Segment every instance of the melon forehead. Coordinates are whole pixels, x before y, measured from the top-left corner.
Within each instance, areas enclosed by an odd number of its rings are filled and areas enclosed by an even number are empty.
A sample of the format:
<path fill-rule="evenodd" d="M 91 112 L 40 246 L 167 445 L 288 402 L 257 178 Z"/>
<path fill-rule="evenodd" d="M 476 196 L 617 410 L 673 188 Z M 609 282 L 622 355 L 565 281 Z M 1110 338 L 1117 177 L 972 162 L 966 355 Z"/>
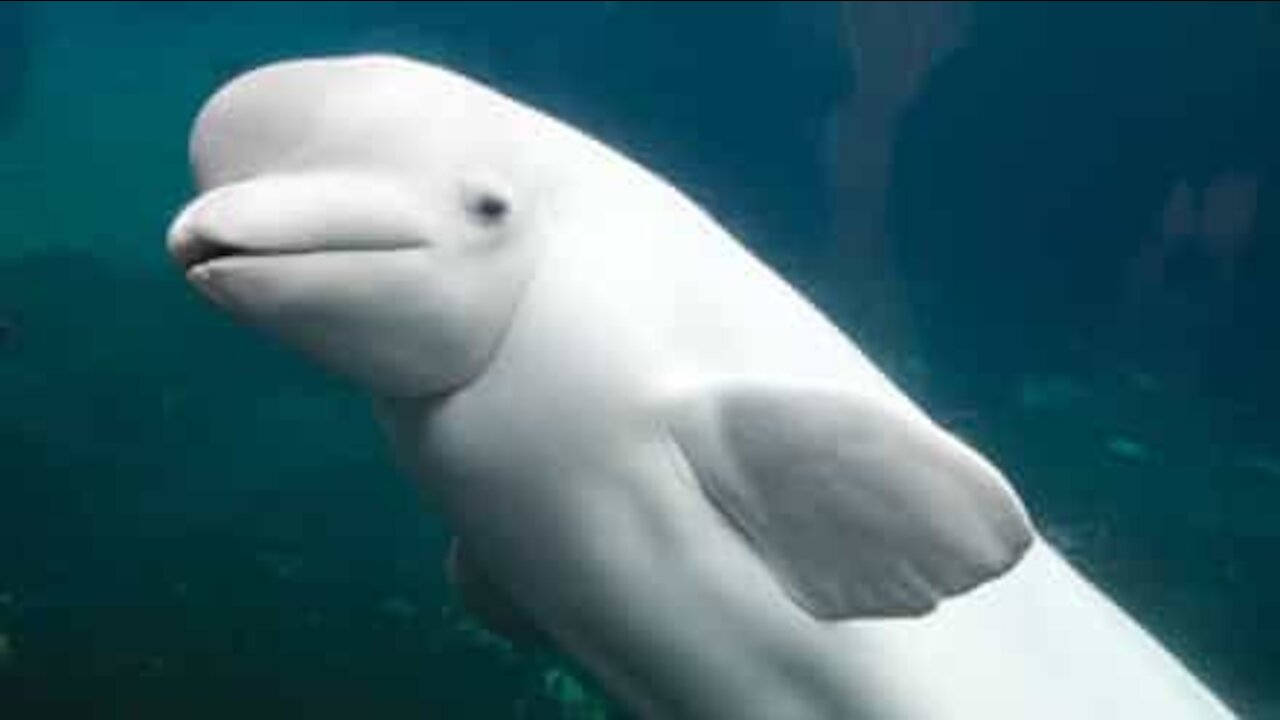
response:
<path fill-rule="evenodd" d="M 293 61 L 269 66 L 240 76 L 219 90 L 201 110 L 191 136 L 191 156 L 200 186 L 204 189 L 242 180 L 264 172 L 303 169 L 313 163 L 352 164 L 381 159 L 405 162 L 404 154 L 429 143 L 438 161 L 441 149 L 472 144 L 477 137 L 502 137 L 511 120 L 513 103 L 448 70 L 391 56 L 370 55 L 342 58 Z"/>

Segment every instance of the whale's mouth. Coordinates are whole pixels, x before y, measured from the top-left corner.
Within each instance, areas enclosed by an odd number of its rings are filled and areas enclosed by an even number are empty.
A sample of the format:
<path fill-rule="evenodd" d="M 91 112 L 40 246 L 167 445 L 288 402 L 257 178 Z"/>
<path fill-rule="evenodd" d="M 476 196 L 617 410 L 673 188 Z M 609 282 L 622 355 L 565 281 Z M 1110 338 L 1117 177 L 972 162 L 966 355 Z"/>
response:
<path fill-rule="evenodd" d="M 201 233 L 191 233 L 183 236 L 174 244 L 172 252 L 174 258 L 185 272 L 189 272 L 199 267 L 230 258 L 255 256 L 260 257 L 294 254 L 303 254 L 317 251 L 323 248 L 253 248 L 228 242 L 213 235 Z"/>
<path fill-rule="evenodd" d="M 254 254 L 242 247 L 238 247 L 211 237 L 200 235 L 193 235 L 175 251 L 175 258 L 185 271 L 189 271 L 196 267 L 213 261 L 231 257 Z"/>
<path fill-rule="evenodd" d="M 429 247 L 428 243 L 389 243 L 384 245 L 370 246 L 353 243 L 340 245 L 326 244 L 280 247 L 257 248 L 234 244 L 206 234 L 191 234 L 182 237 L 173 247 L 173 256 L 185 272 L 189 273 L 198 268 L 226 259 L 256 257 L 263 258 L 308 255 L 333 252 L 368 252 L 422 249 Z"/>

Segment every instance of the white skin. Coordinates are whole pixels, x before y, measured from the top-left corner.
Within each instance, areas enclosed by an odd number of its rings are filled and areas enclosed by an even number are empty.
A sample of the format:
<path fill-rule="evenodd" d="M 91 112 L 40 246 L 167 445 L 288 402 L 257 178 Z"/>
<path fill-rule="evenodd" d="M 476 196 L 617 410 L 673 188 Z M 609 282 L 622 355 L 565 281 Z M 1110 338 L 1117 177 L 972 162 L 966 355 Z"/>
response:
<path fill-rule="evenodd" d="M 586 135 L 449 71 L 389 56 L 281 63 L 239 78 L 209 101 L 193 130 L 192 155 L 201 195 L 173 222 L 168 247 L 195 287 L 231 314 L 271 333 L 375 396 L 397 451 L 461 539 L 469 572 L 483 567 L 484 588 L 577 659 L 638 716 L 676 720 L 1142 718 L 1226 718 L 1232 715 L 1174 659 L 1035 535 L 1016 496 L 989 464 L 937 428 L 830 323 L 675 189 Z M 878 444 L 780 473 L 812 479 L 847 461 L 903 482 L 904 490 L 871 476 L 832 492 L 835 520 L 850 517 L 869 544 L 826 549 L 823 502 L 789 506 L 810 513 L 798 531 L 779 515 L 780 547 L 732 514 L 734 497 L 709 500 L 705 468 L 721 468 L 727 481 L 755 482 L 748 467 L 717 466 L 715 454 L 744 449 L 706 432 L 701 415 L 672 410 L 742 391 L 766 410 L 824 411 L 834 426 L 905 444 L 952 478 L 920 477 L 915 458 L 877 454 Z M 958 556 L 957 567 L 918 566 L 908 596 L 884 594 L 883 569 L 867 548 L 888 538 L 887 553 L 932 561 Z M 769 462 L 771 449 L 804 447 L 825 425 L 761 436 L 739 459 Z M 849 497 L 877 500 L 888 517 L 844 505 Z M 814 567 L 827 598 L 808 595 Z M 903 507 L 929 528 L 896 521 Z M 784 486 L 775 499 L 797 500 Z"/>

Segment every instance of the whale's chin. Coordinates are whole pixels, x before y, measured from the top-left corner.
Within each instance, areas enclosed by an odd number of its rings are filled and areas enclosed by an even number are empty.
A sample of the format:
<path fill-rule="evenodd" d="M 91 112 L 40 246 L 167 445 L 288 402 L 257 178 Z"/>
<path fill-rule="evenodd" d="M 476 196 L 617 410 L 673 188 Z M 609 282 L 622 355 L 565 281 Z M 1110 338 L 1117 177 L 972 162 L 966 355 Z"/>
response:
<path fill-rule="evenodd" d="M 185 273 L 191 287 L 238 322 L 271 336 L 323 368 L 381 397 L 423 397 L 437 394 L 479 373 L 493 350 L 502 326 L 501 317 L 483 315 L 469 296 L 451 293 L 440 257 L 431 249 L 420 246 L 401 249 L 334 250 L 326 249 L 277 253 L 259 252 L 212 257 L 191 266 Z"/>

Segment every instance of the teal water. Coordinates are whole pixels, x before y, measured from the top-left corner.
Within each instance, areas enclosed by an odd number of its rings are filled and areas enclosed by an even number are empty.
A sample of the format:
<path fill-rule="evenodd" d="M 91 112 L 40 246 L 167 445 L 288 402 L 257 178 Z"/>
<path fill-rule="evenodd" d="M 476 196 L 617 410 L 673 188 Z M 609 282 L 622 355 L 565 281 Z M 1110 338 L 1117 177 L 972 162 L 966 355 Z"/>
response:
<path fill-rule="evenodd" d="M 1280 12 L 1272 3 L 959 4 L 915 11 L 897 3 L 106 3 L 0 4 L 0 718 L 187 718 L 264 717 L 621 718 L 577 671 L 549 652 L 519 652 L 474 627 L 450 597 L 440 567 L 446 531 L 391 468 L 362 397 L 207 307 L 186 288 L 163 252 L 163 229 L 189 192 L 185 136 L 200 101 L 238 71 L 286 57 L 383 49 L 448 64 L 573 121 L 670 177 L 823 306 L 928 409 L 1004 467 L 1051 538 L 1247 718 L 1280 718 L 1280 456 L 1277 193 Z"/>

